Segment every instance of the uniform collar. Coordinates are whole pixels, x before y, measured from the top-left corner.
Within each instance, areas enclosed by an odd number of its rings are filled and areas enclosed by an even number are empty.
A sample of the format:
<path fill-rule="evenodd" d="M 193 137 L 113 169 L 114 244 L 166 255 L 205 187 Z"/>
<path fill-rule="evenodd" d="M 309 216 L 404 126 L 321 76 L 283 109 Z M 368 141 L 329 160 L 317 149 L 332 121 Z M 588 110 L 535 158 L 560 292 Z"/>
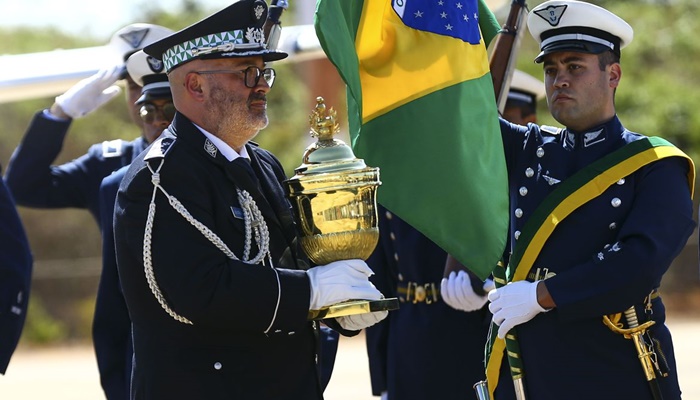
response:
<path fill-rule="evenodd" d="M 591 148 L 604 143 L 609 139 L 613 139 L 621 135 L 624 129 L 621 124 L 616 114 L 611 120 L 603 124 L 581 132 L 571 130 L 567 128 L 562 131 L 562 139 L 564 148 L 571 150 Z"/>

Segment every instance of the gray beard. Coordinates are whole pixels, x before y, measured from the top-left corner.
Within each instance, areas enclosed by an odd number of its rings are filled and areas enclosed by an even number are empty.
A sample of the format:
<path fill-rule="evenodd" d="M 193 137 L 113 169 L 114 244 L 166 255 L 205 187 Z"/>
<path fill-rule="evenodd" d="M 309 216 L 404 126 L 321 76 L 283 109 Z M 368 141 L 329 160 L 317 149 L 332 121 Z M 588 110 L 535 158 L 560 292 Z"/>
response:
<path fill-rule="evenodd" d="M 212 90 L 212 94 L 207 106 L 208 110 L 213 110 L 210 114 L 212 125 L 217 127 L 216 135 L 227 143 L 233 147 L 243 146 L 247 142 L 256 136 L 259 131 L 265 128 L 268 124 L 268 119 L 265 111 L 258 113 L 252 114 L 248 108 L 248 99 L 244 100 L 234 98 L 221 88 L 217 87 Z"/>

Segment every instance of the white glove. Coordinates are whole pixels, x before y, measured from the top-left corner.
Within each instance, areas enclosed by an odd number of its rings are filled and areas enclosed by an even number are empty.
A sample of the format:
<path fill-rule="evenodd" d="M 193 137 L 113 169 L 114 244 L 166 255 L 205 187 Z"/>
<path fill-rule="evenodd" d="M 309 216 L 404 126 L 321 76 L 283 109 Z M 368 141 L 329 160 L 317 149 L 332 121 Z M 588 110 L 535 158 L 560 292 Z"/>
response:
<path fill-rule="evenodd" d="M 388 316 L 388 311 L 379 311 L 375 312 L 337 317 L 336 320 L 343 329 L 357 331 L 371 326 L 379 322 Z"/>
<path fill-rule="evenodd" d="M 119 94 L 121 90 L 118 86 L 114 85 L 123 71 L 123 65 L 115 65 L 115 66 L 101 70 L 94 75 L 80 81 L 63 94 L 56 97 L 55 101 L 65 114 L 73 118 L 79 118 L 95 110 Z"/>
<path fill-rule="evenodd" d="M 468 273 L 464 271 L 457 273 L 454 271 L 449 274 L 448 278 L 443 278 L 441 282 L 441 296 L 445 303 L 455 309 L 468 312 L 481 309 L 488 300 L 486 295 L 482 296 L 475 293 L 472 287 L 470 277 Z M 483 288 L 486 293 L 495 288 L 493 280 L 488 279 L 484 283 Z"/>
<path fill-rule="evenodd" d="M 499 326 L 498 333 L 498 337 L 502 339 L 506 336 L 507 332 L 516 326 L 529 321 L 539 313 L 549 311 L 540 306 L 537 300 L 537 287 L 540 281 L 533 282 L 523 281 L 517 281 L 496 289 L 488 293 L 488 300 L 491 302 L 488 309 L 492 312 L 494 323 Z"/>
<path fill-rule="evenodd" d="M 311 290 L 310 309 L 315 310 L 337 303 L 353 299 L 381 299 L 382 295 L 368 279 L 374 273 L 363 260 L 353 259 L 332 262 L 326 265 L 314 267 L 306 271 L 309 278 Z"/>
<path fill-rule="evenodd" d="M 382 391 L 381 394 L 380 400 L 388 400 L 388 392 L 386 391 Z"/>

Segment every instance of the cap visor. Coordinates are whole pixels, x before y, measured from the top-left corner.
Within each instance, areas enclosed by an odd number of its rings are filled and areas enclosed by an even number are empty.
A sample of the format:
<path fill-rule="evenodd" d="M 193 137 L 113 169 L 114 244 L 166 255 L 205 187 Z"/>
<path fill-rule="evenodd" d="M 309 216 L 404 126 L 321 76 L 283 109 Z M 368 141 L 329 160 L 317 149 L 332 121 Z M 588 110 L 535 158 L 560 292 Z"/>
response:
<path fill-rule="evenodd" d="M 151 100 L 167 98 L 171 98 L 172 94 L 169 88 L 160 88 L 158 89 L 154 89 L 147 92 L 141 95 L 135 103 L 138 104 Z"/>
<path fill-rule="evenodd" d="M 582 41 L 562 41 L 560 42 L 553 43 L 542 50 L 534 60 L 537 63 L 541 63 L 545 55 L 557 52 L 575 52 L 591 54 L 599 54 L 612 49 L 603 45 Z"/>

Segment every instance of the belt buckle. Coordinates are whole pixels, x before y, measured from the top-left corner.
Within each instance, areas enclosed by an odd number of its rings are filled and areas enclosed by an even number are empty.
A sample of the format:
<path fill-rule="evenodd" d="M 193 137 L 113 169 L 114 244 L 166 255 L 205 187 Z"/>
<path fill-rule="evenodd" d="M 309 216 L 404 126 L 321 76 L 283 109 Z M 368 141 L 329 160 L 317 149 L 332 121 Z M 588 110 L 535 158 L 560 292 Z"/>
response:
<path fill-rule="evenodd" d="M 414 282 L 409 282 L 407 285 L 408 290 L 407 293 L 406 300 L 410 300 L 414 304 L 424 302 L 427 304 L 431 304 L 438 301 L 437 292 L 437 288 L 435 283 L 427 283 L 422 285 Z"/>
<path fill-rule="evenodd" d="M 414 287 L 414 294 L 413 303 L 416 304 L 416 303 L 425 301 L 427 296 L 426 295 L 426 290 L 424 285 L 419 285 L 415 283 L 413 283 Z"/>

